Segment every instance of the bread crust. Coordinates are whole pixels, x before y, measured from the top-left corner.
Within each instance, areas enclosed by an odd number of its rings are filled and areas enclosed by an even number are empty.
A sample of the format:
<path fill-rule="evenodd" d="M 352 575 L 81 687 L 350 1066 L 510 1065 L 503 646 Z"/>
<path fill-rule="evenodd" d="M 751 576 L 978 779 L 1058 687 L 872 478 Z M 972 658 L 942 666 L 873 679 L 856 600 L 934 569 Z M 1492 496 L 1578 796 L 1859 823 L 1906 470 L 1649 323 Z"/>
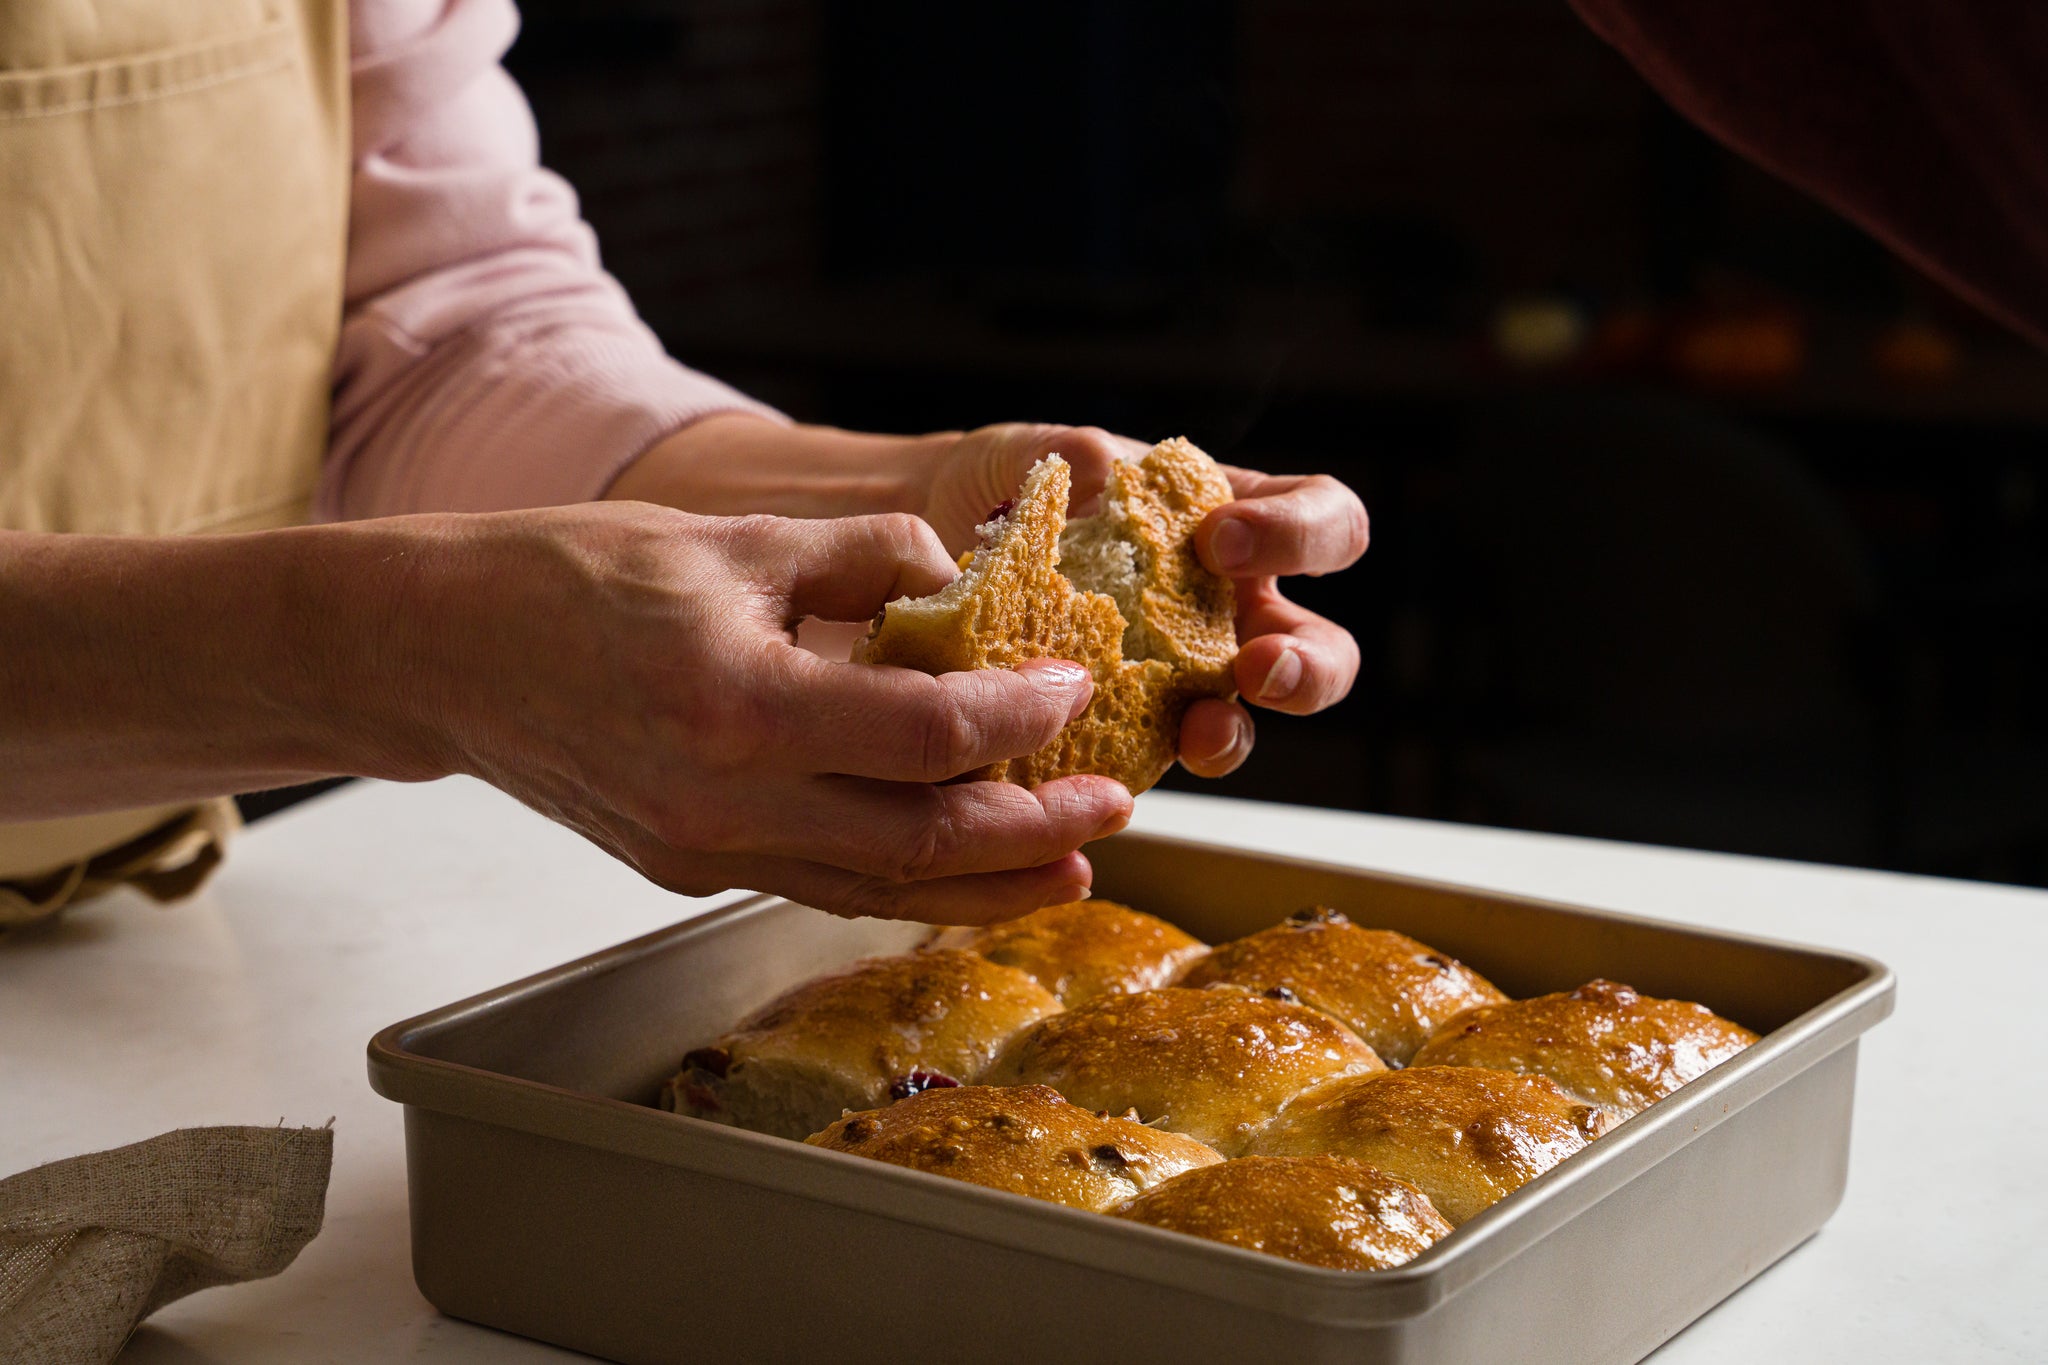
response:
<path fill-rule="evenodd" d="M 1061 1009 L 1059 1001 L 1025 973 L 959 949 L 928 949 L 909 954 L 866 959 L 798 986 L 763 1007 L 709 1047 L 694 1050 L 663 1091 L 665 1109 L 798 1140 L 824 1127 L 844 1111 L 880 1107 L 897 1092 L 929 1085 L 973 1083 L 1016 1031 Z"/>
<path fill-rule="evenodd" d="M 1242 1152 L 1252 1132 L 1301 1092 L 1332 1078 L 1380 1070 L 1382 1061 L 1351 1030 L 1324 1013 L 1230 988 L 1207 990 L 1166 988 L 1127 995 L 1105 996 L 1039 1022 L 1017 1035 L 986 1075 L 991 1084 L 1049 1084 L 1080 1106 L 1113 1112 L 1134 1111 L 1140 1120 L 1197 1138 L 1229 1157 Z"/>
<path fill-rule="evenodd" d="M 1273 928 L 1217 946 L 1184 973 L 1181 984 L 1197 987 L 1226 982 L 1258 991 L 1285 992 L 1302 1003 L 1336 1016 L 1361 1036 L 1391 1065 L 1404 1066 L 1442 1023 L 1471 1008 L 1506 1000 L 1506 996 L 1472 968 L 1406 935 L 1390 930 L 1362 928 L 1337 911 L 1319 907 L 1298 913 Z"/>
<path fill-rule="evenodd" d="M 1421 1190 L 1356 1160 L 1333 1156 L 1287 1157 L 1248 1156 L 1179 1174 L 1111 1210 L 1121 1218 L 1327 1268 L 1362 1271 L 1389 1269 L 1407 1262 L 1452 1230 Z"/>
<path fill-rule="evenodd" d="M 1193 534 L 1210 512 L 1234 499 L 1227 476 L 1204 452 L 1182 437 L 1158 443 L 1138 462 L 1120 462 L 1111 470 L 1097 520 L 1116 538 L 1133 546 L 1140 589 L 1137 613 L 1127 623 L 1126 656 L 1159 659 L 1175 670 L 1177 685 L 1203 695 L 1228 695 L 1235 691 L 1232 670 L 1236 654 L 1234 586 L 1229 578 L 1211 572 L 1199 562 Z"/>
<path fill-rule="evenodd" d="M 1617 1121 L 1627 1118 L 1760 1040 L 1758 1035 L 1696 1003 L 1643 996 L 1627 986 L 1599 978 L 1574 990 L 1475 1008 L 1451 1020 L 1415 1055 L 1414 1064 L 1479 1067 L 1547 1076 L 1577 1100 L 1601 1107 Z"/>
<path fill-rule="evenodd" d="M 882 1109 L 844 1116 L 805 1141 L 813 1145 L 1092 1211 L 1103 1211 L 1182 1172 L 1222 1162 L 1222 1156 L 1192 1138 L 1153 1129 L 1133 1120 L 1098 1114 L 1070 1103 L 1051 1088 L 1040 1086 L 1005 1088 L 972 1086 L 929 1090 Z"/>
<path fill-rule="evenodd" d="M 1104 504 L 1115 507 L 1111 532 L 1128 539 L 1145 572 L 1135 621 L 1127 621 L 1110 595 L 1078 588 L 1059 569 L 1071 480 L 1070 468 L 1055 454 L 1035 465 L 1013 505 L 982 528 L 982 544 L 965 563 L 960 580 L 935 596 L 890 602 L 876 626 L 854 649 L 854 660 L 934 673 L 1016 665 L 1036 658 L 1065 658 L 1090 668 L 1095 692 L 1088 707 L 1039 752 L 987 766 L 965 776 L 1032 786 L 1077 772 L 1112 776 L 1136 793 L 1151 787 L 1177 758 L 1180 719 L 1193 699 L 1233 694 L 1234 592 L 1229 579 L 1209 573 L 1194 556 L 1192 533 L 1209 511 L 1231 499 L 1228 481 L 1208 458 L 1183 439 L 1158 445 L 1139 462 L 1117 464 L 1110 476 Z"/>
<path fill-rule="evenodd" d="M 1204 944 L 1168 922 L 1112 901 L 1091 899 L 1043 908 L 1019 918 L 998 924 L 944 930 L 933 941 L 934 945 L 976 952 L 993 961 L 1025 971 L 1069 1007 L 1104 995 L 1129 993 L 1163 986 L 1208 949 Z"/>
<path fill-rule="evenodd" d="M 1547 1078 L 1478 1068 L 1430 1066 L 1335 1081 L 1301 1096 L 1255 1136 L 1249 1148 L 1253 1154 L 1279 1156 L 1341 1155 L 1360 1160 L 1421 1189 L 1448 1222 L 1457 1226 L 1577 1151 L 1605 1131 L 1610 1120 L 1600 1108 L 1573 1100 Z"/>

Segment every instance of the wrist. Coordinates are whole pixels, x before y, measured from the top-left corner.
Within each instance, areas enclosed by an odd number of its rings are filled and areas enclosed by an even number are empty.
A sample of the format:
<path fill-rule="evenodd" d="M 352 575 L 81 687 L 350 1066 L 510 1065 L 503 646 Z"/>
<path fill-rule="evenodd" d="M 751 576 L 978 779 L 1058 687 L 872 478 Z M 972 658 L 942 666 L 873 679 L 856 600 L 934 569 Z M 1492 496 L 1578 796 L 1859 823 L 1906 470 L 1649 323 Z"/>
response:
<path fill-rule="evenodd" d="M 448 518 L 425 516 L 289 529 L 195 545 L 185 600 L 196 603 L 209 593 L 221 596 L 213 651 L 224 665 L 196 673 L 191 680 L 229 701 L 212 722 L 222 734 L 235 734 L 254 760 L 273 771 L 306 777 L 340 774 L 404 781 L 427 780 L 452 772 L 425 699 L 432 658 L 427 642 L 434 636 L 421 590 L 449 549 Z M 232 683 L 205 677 L 208 670 Z"/>
<path fill-rule="evenodd" d="M 466 631 L 501 584 L 485 551 L 484 527 L 496 517 L 422 515 L 374 520 L 328 529 L 339 534 L 338 544 L 305 547 L 318 552 L 301 565 L 305 601 L 324 605 L 325 624 L 304 620 L 295 647 L 308 664 L 293 680 L 288 712 L 311 719 L 308 731 L 339 771 L 396 781 L 426 781 L 466 771 L 461 752 L 459 708 L 485 667 Z"/>
<path fill-rule="evenodd" d="M 605 493 L 607 499 L 651 502 L 704 515 L 772 514 L 792 517 L 819 518 L 894 512 L 925 513 L 934 472 L 959 433 L 912 436 L 869 434 L 822 426 L 788 425 L 750 413 L 722 413 L 697 420 L 657 443 L 624 470 Z"/>

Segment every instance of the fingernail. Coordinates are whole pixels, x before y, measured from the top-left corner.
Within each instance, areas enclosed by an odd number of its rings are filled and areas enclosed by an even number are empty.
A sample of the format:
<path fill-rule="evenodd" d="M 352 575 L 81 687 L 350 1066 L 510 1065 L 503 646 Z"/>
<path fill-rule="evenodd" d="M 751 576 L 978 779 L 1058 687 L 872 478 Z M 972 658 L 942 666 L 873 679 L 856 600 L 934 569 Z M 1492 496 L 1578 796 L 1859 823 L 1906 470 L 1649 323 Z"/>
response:
<path fill-rule="evenodd" d="M 1128 825 L 1130 817 L 1128 812 L 1118 811 L 1106 818 L 1094 831 L 1090 836 L 1091 840 L 1103 838 L 1121 831 Z"/>
<path fill-rule="evenodd" d="M 1227 754 L 1236 747 L 1237 741 L 1235 729 L 1233 729 L 1230 738 L 1222 745 L 1211 752 L 1191 755 L 1196 761 L 1206 764 L 1214 762 Z"/>
<path fill-rule="evenodd" d="M 1217 570 L 1226 572 L 1243 566 L 1251 560 L 1254 548 L 1252 531 L 1240 518 L 1230 517 L 1219 522 L 1209 541 L 1210 558 Z"/>
<path fill-rule="evenodd" d="M 1089 899 L 1093 893 L 1090 887 L 1075 884 L 1070 884 L 1055 891 L 1047 904 L 1052 905 L 1066 904 Z"/>
<path fill-rule="evenodd" d="M 1247 728 L 1245 720 L 1240 716 L 1229 729 L 1227 737 L 1223 743 L 1211 752 L 1192 756 L 1196 761 L 1206 765 L 1214 763 L 1238 751 L 1246 740 Z"/>
<path fill-rule="evenodd" d="M 1092 677 L 1086 668 L 1066 660 L 1036 660 L 1018 668 L 1036 685 L 1048 691 L 1067 694 L 1069 722 L 1079 716 L 1092 698 Z"/>
<path fill-rule="evenodd" d="M 1297 650 L 1291 647 L 1284 647 L 1258 689 L 1257 700 L 1264 702 L 1276 702 L 1286 699 L 1296 690 L 1302 681 L 1304 666 Z"/>

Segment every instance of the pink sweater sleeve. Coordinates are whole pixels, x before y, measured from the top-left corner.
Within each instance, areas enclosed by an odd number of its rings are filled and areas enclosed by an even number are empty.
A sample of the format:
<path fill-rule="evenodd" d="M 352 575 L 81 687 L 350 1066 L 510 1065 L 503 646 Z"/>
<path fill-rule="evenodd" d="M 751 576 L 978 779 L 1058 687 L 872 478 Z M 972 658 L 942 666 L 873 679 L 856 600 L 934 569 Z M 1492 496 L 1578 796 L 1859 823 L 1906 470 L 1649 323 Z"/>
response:
<path fill-rule="evenodd" d="M 589 500 L 649 445 L 693 420 L 720 411 L 773 412 L 667 357 L 615 281 L 598 264 L 596 242 L 567 183 L 539 166 L 535 128 L 523 95 L 498 63 L 518 28 L 512 0 L 358 0 L 351 15 L 354 166 L 344 320 L 337 351 L 330 447 L 315 512 L 324 519 L 355 518 L 430 510 L 488 510 Z"/>

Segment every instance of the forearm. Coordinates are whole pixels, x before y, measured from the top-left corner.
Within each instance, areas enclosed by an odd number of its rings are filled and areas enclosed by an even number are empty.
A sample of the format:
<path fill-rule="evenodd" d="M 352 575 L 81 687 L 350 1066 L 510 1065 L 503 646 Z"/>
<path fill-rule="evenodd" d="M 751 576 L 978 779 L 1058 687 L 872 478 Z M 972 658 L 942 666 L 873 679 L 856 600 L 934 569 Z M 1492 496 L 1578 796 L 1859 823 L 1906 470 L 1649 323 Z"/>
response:
<path fill-rule="evenodd" d="M 957 439 L 957 432 L 926 436 L 872 435 L 819 426 L 790 426 L 735 412 L 700 419 L 653 446 L 622 472 L 605 494 L 608 499 L 652 502 L 705 515 L 740 515 L 766 512 L 790 517 L 817 518 L 897 512 L 925 515 L 932 468 Z"/>
<path fill-rule="evenodd" d="M 410 579 L 434 539 L 421 533 L 428 518 L 217 537 L 149 538 L 0 534 L 0 797 L 0 820 L 33 819 L 251 790 L 338 772 L 412 779 L 436 775 L 407 713 L 398 632 Z"/>

